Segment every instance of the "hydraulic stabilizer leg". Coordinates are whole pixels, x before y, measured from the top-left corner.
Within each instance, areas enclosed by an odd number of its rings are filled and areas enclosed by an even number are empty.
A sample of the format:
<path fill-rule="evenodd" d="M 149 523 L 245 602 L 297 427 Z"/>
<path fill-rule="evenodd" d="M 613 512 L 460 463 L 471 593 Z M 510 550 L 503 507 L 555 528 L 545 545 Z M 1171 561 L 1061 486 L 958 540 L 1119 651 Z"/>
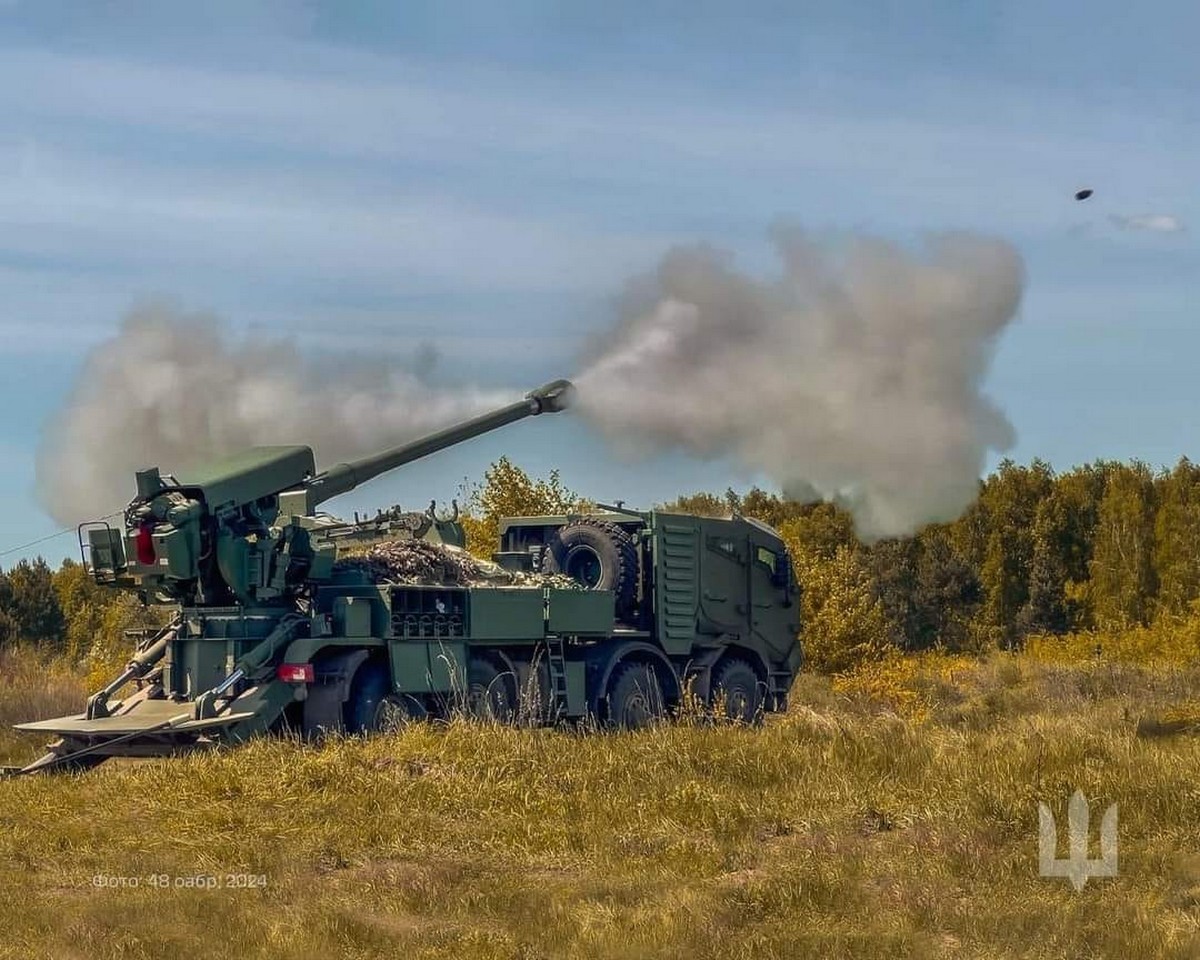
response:
<path fill-rule="evenodd" d="M 163 657 L 169 644 L 177 635 L 182 619 L 178 617 L 162 629 L 149 646 L 130 660 L 122 673 L 104 688 L 91 696 L 88 700 L 85 715 L 90 720 L 109 716 L 108 700 L 115 693 L 132 680 L 143 678 Z"/>

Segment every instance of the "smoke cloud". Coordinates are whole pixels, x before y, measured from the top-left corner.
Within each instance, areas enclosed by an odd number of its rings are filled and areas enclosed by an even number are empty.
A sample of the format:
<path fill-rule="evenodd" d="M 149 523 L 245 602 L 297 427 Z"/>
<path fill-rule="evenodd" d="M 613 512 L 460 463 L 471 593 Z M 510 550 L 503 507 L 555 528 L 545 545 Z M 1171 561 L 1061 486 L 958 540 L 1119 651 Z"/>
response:
<path fill-rule="evenodd" d="M 783 228 L 773 238 L 784 269 L 780 278 L 763 282 L 737 270 L 730 255 L 708 247 L 676 249 L 664 258 L 654 273 L 632 282 L 621 304 L 619 323 L 606 339 L 597 341 L 578 384 L 580 407 L 622 451 L 635 456 L 672 448 L 704 458 L 726 457 L 772 478 L 787 493 L 838 498 L 850 508 L 860 536 L 871 539 L 908 533 L 929 522 L 952 520 L 974 500 L 987 452 L 1011 447 L 1015 435 L 1005 416 L 981 391 L 997 338 L 1015 316 L 1023 286 L 1023 266 L 1015 249 L 1003 241 L 964 233 L 931 237 L 921 257 L 879 238 L 855 237 L 834 244 L 817 242 L 798 229 Z"/>
<path fill-rule="evenodd" d="M 362 360 L 323 361 L 319 366 L 301 356 L 293 342 L 282 339 L 230 337 L 213 317 L 178 313 L 164 306 L 136 308 L 126 319 L 117 337 L 95 348 L 88 357 L 73 392 L 44 435 L 37 462 L 39 492 L 49 513 L 65 525 L 100 516 L 124 505 L 133 496 L 133 469 L 154 465 L 186 478 L 187 467 L 256 444 L 306 444 L 314 447 L 321 466 L 409 440 L 513 399 L 512 395 L 470 391 L 436 391 L 423 381 L 420 372 L 432 361 L 427 349 L 411 369 L 397 371 L 393 365 Z"/>
<path fill-rule="evenodd" d="M 1013 318 L 1021 297 L 1023 270 L 1018 253 L 1004 241 L 966 234 L 934 236 L 919 256 L 883 240 L 863 236 L 820 243 L 797 229 L 778 229 L 773 236 L 784 269 L 776 280 L 759 280 L 735 268 L 731 255 L 709 247 L 681 248 L 667 254 L 653 273 L 633 280 L 620 300 L 616 325 L 594 341 L 577 378 L 577 406 L 626 456 L 653 455 L 673 448 L 702 458 L 726 458 L 769 477 L 794 499 L 835 498 L 850 508 L 860 535 L 867 539 L 910 533 L 926 523 L 954 519 L 973 501 L 988 450 L 1004 450 L 1013 443 L 1013 428 L 981 390 L 997 338 Z M 45 434 L 38 458 L 38 486 L 49 513 L 67 525 L 123 506 L 133 494 L 132 470 L 153 464 L 186 478 L 188 466 L 255 444 L 309 443 L 324 466 L 411 439 L 514 398 L 510 393 L 432 389 L 421 374 L 435 358 L 422 356 L 406 371 L 378 361 L 308 361 L 291 340 L 231 336 L 212 318 L 153 306 L 133 311 L 116 338 L 92 350 L 72 394 Z"/>

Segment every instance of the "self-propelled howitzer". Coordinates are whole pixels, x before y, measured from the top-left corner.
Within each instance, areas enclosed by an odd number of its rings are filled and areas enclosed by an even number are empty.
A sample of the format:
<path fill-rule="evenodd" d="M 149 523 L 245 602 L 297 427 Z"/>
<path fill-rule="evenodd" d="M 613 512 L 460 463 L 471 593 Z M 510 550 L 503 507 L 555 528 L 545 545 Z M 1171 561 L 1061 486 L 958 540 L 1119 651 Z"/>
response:
<path fill-rule="evenodd" d="M 144 469 L 120 532 L 103 523 L 85 526 L 87 566 L 98 581 L 175 608 L 169 623 L 142 636 L 125 670 L 89 698 L 82 714 L 19 725 L 58 737 L 44 757 L 15 773 L 86 767 L 112 756 L 147 756 L 235 743 L 270 730 L 370 732 L 403 717 L 442 716 L 455 709 L 499 719 L 577 720 L 587 717 L 632 728 L 651 722 L 692 696 L 735 721 L 750 722 L 782 706 L 801 661 L 799 590 L 784 541 L 767 525 L 739 516 L 716 518 L 599 505 L 585 513 L 502 518 L 492 565 L 466 555 L 463 530 L 453 519 L 392 511 L 347 524 L 317 510 L 322 503 L 401 465 L 517 420 L 566 408 L 572 387 L 560 379 L 514 403 L 393 450 L 317 472 L 309 447 L 259 447 L 183 479 Z"/>

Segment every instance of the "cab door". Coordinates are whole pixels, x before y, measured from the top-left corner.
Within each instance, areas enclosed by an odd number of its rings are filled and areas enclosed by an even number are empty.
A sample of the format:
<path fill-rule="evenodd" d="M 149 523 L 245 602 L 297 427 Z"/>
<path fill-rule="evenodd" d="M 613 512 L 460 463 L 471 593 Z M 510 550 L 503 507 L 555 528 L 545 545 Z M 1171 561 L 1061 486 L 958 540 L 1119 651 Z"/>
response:
<path fill-rule="evenodd" d="M 751 632 L 777 660 L 785 660 L 794 646 L 795 637 L 799 629 L 799 614 L 789 556 L 776 542 L 765 543 L 752 533 L 749 539 L 750 561 L 748 567 Z"/>

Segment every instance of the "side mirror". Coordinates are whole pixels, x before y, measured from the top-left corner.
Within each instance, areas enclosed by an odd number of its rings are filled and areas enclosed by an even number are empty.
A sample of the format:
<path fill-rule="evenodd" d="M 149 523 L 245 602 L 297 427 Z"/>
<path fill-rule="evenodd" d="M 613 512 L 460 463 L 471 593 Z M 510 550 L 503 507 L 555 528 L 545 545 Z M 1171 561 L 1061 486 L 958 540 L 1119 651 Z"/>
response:
<path fill-rule="evenodd" d="M 776 555 L 775 566 L 771 579 L 774 586 L 783 592 L 782 606 L 787 607 L 792 606 L 797 590 L 797 585 L 792 565 L 788 554 L 784 552 Z"/>
<path fill-rule="evenodd" d="M 127 565 L 122 532 L 112 528 L 105 522 L 80 525 L 79 535 L 81 540 L 86 532 L 87 543 L 83 558 L 85 568 L 99 584 L 113 583 L 127 570 Z"/>

